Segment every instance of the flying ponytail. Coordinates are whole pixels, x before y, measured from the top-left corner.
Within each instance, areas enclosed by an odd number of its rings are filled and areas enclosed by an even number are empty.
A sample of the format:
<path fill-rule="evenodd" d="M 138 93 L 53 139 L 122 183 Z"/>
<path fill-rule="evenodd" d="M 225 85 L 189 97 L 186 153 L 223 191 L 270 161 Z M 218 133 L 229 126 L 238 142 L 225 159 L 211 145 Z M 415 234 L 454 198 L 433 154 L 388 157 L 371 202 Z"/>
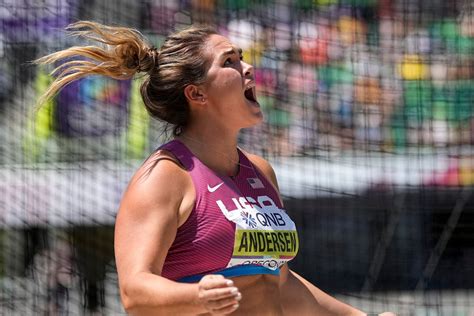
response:
<path fill-rule="evenodd" d="M 41 65 L 52 64 L 57 67 L 51 72 L 55 79 L 39 100 L 40 105 L 53 96 L 69 83 L 89 75 L 101 75 L 121 80 L 133 78 L 136 73 L 144 71 L 147 75 L 140 89 L 144 105 L 151 116 L 172 125 L 174 135 L 188 124 L 190 113 L 188 102 L 184 94 L 184 88 L 190 84 L 204 84 L 211 62 L 205 40 L 210 36 L 217 33 L 214 29 L 206 26 L 193 26 L 169 35 L 164 42 L 159 50 L 150 44 L 139 31 L 131 28 L 108 26 L 96 22 L 86 21 L 80 21 L 69 25 L 66 29 L 70 35 L 94 41 L 99 44 L 90 46 L 76 46 L 47 55 L 36 60 L 35 63 Z"/>
<path fill-rule="evenodd" d="M 130 79 L 138 72 L 152 72 L 158 63 L 159 53 L 157 49 L 146 42 L 141 33 L 133 29 L 122 27 L 112 27 L 89 21 L 81 21 L 69 25 L 66 29 L 71 36 L 79 37 L 97 42 L 100 45 L 90 46 L 75 46 L 48 55 L 35 60 L 35 64 L 57 64 L 57 62 L 67 60 L 55 68 L 51 74 L 56 78 L 41 98 L 40 104 L 55 95 L 58 91 L 71 82 L 89 75 L 102 75 L 117 79 Z"/>

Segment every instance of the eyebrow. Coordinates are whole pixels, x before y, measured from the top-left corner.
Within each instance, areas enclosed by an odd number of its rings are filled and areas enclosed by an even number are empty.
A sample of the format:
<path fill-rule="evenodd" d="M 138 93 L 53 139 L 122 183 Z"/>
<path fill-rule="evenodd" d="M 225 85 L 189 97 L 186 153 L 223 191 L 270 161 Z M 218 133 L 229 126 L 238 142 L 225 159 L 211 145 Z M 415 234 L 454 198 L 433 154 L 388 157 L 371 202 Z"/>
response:
<path fill-rule="evenodd" d="M 228 50 L 224 52 L 223 52 L 221 56 L 224 56 L 236 54 L 236 49 L 239 55 L 242 55 L 242 50 L 241 48 L 233 47 L 233 48 Z"/>

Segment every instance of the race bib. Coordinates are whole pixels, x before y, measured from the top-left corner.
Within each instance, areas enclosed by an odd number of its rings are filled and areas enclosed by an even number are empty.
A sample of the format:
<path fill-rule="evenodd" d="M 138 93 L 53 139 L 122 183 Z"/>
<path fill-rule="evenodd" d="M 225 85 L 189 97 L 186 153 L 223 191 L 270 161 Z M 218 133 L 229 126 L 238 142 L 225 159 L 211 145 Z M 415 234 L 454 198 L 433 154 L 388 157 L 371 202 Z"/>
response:
<path fill-rule="evenodd" d="M 234 222 L 236 226 L 234 244 L 232 257 L 227 266 L 228 267 L 239 265 L 251 264 L 264 266 L 270 269 L 275 270 L 295 257 L 298 251 L 299 243 L 295 225 L 285 211 L 279 208 L 273 200 L 267 196 L 259 196 L 256 200 L 250 197 L 246 197 L 232 198 L 232 206 L 231 211 L 222 201 L 218 200 L 217 203 L 222 212 L 228 220 Z"/>

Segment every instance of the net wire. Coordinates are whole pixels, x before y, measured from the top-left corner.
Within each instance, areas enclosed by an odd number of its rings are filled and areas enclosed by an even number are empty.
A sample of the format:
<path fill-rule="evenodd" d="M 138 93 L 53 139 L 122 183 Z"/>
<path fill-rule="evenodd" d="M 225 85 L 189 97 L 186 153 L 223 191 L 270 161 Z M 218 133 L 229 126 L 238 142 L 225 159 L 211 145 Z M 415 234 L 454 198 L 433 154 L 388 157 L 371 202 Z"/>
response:
<path fill-rule="evenodd" d="M 474 315 L 474 196 L 474 4 L 467 0 L 347 0 L 171 1 L 161 0 L 119 1 L 75 0 L 31 1 L 3 0 L 0 7 L 0 312 L 10 315 L 61 314 L 126 314 L 120 303 L 113 251 L 113 225 L 121 196 L 133 172 L 153 150 L 171 138 L 163 123 L 148 118 L 138 89 L 143 76 L 125 82 L 94 76 L 71 84 L 36 111 L 35 102 L 53 80 L 47 67 L 36 67 L 30 62 L 40 56 L 84 42 L 66 35 L 64 28 L 73 21 L 86 20 L 136 28 L 158 48 L 170 32 L 195 23 L 210 23 L 242 49 L 244 60 L 254 65 L 258 97 L 265 119 L 261 125 L 241 132 L 238 142 L 243 149 L 265 156 L 274 166 L 287 210 L 297 224 L 302 249 L 289 266 L 326 291 L 369 313 L 391 310 L 401 315 Z"/>

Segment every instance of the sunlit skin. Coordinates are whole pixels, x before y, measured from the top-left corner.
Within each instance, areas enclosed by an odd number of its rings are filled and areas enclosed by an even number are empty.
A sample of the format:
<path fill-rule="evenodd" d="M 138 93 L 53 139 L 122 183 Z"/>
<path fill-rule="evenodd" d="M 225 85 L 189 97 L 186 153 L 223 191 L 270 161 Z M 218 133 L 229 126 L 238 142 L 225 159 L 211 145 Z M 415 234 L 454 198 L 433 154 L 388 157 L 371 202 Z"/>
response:
<path fill-rule="evenodd" d="M 128 313 L 134 315 L 312 315 L 366 315 L 360 311 L 333 298 L 320 290 L 284 265 L 279 276 L 269 275 L 244 276 L 228 279 L 218 275 L 206 275 L 199 283 L 189 284 L 172 281 L 160 276 L 167 251 L 172 244 L 178 228 L 185 222 L 193 208 L 196 197 L 195 189 L 189 173 L 181 168 L 175 157 L 166 152 L 155 152 L 139 169 L 132 179 L 124 195 L 116 221 L 115 247 L 122 302 Z M 206 51 L 210 64 L 206 82 L 201 85 L 189 85 L 184 90 L 191 112 L 190 122 L 178 137 L 205 165 L 222 175 L 235 175 L 238 171 L 237 137 L 240 130 L 258 124 L 262 121 L 262 112 L 256 98 L 252 66 L 241 60 L 241 52 L 225 36 L 213 35 L 207 39 Z M 249 158 L 278 190 L 278 186 L 275 174 L 269 163 L 261 157 L 247 153 Z M 251 86 L 253 97 L 244 92 Z"/>
<path fill-rule="evenodd" d="M 243 128 L 254 126 L 262 121 L 263 116 L 259 104 L 246 98 L 245 92 L 250 86 L 253 95 L 255 96 L 255 91 L 254 70 L 252 66 L 242 60 L 242 51 L 230 43 L 228 39 L 222 36 L 214 35 L 209 38 L 207 46 L 207 50 L 211 55 L 213 61 L 207 75 L 207 80 L 204 86 L 208 104 L 210 108 L 208 112 L 208 120 L 214 119 L 213 113 L 217 113 L 216 121 L 222 122 L 223 128 L 231 130 L 238 131 Z"/>
<path fill-rule="evenodd" d="M 242 60 L 242 52 L 225 37 L 218 35 L 213 35 L 208 38 L 207 51 L 212 62 L 208 71 L 206 83 L 200 88 L 201 99 L 188 98 L 192 111 L 191 123 L 179 138 L 203 161 L 211 167 L 221 164 L 224 168 L 219 172 L 234 175 L 237 171 L 237 137 L 240 130 L 261 123 L 263 116 L 259 104 L 248 100 L 245 96 L 246 87 L 253 86 L 252 91 L 255 97 L 254 71 L 253 67 Z M 239 289 L 240 294 L 239 307 L 232 313 L 236 315 L 248 315 L 257 311 L 263 315 L 283 315 L 281 305 L 267 302 L 279 302 L 279 277 L 268 275 L 258 275 L 256 276 L 245 276 L 233 278 L 234 285 Z M 223 156 L 229 153 L 233 161 L 230 165 L 230 168 L 222 164 Z M 205 148 L 213 148 L 205 153 L 201 144 L 206 144 Z"/>
<path fill-rule="evenodd" d="M 254 73 L 253 67 L 242 60 L 241 50 L 224 37 L 219 35 L 212 35 L 208 38 L 206 49 L 211 64 L 207 74 L 206 82 L 201 86 L 190 85 L 184 89 L 191 109 L 191 121 L 178 138 L 182 141 L 204 162 L 218 173 L 231 175 L 236 172 L 238 158 L 237 149 L 237 138 L 241 129 L 254 126 L 262 122 L 263 116 L 259 104 L 245 97 L 245 93 L 248 87 L 252 87 L 251 92 L 256 100 Z"/>

